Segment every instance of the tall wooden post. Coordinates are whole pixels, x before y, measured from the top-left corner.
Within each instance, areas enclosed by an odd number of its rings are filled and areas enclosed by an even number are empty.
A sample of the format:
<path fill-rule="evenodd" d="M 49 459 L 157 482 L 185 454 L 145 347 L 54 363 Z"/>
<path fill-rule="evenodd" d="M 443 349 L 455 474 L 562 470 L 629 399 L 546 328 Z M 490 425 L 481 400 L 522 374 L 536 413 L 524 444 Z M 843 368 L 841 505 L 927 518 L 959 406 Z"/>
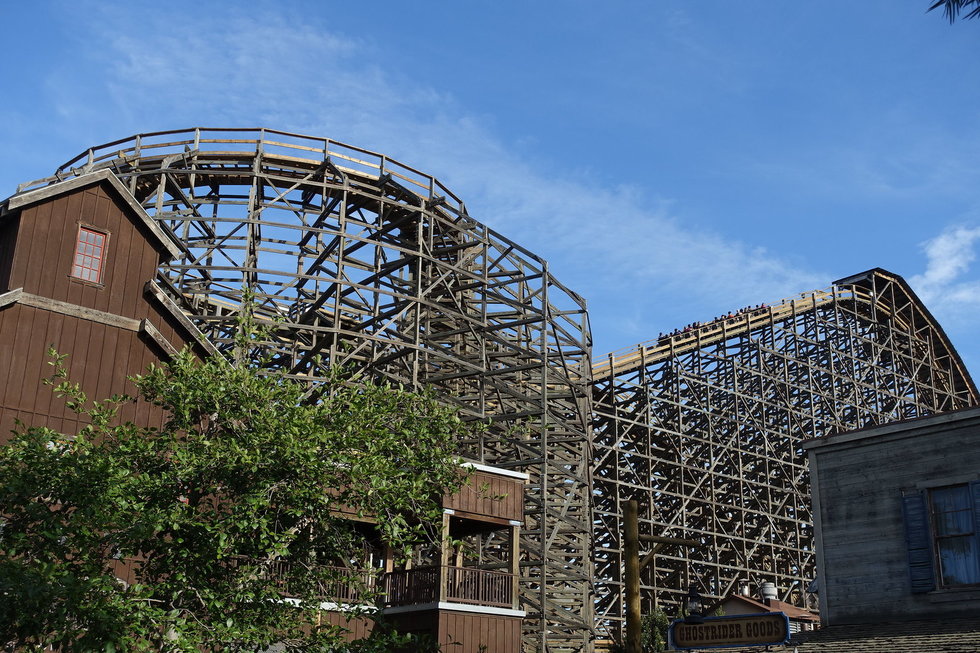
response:
<path fill-rule="evenodd" d="M 444 512 L 441 534 L 441 540 L 440 563 L 437 576 L 439 584 L 438 591 L 438 601 L 445 601 L 448 594 L 449 570 L 451 548 L 450 545 L 450 516 L 449 512 Z"/>
<path fill-rule="evenodd" d="M 638 510 L 638 501 L 630 500 L 625 504 L 624 520 L 625 593 L 626 597 L 626 653 L 641 653 L 640 577 Z"/>
<path fill-rule="evenodd" d="M 510 527 L 510 570 L 513 577 L 512 581 L 511 596 L 511 606 L 514 610 L 519 608 L 520 570 L 520 526 L 515 524 Z"/>

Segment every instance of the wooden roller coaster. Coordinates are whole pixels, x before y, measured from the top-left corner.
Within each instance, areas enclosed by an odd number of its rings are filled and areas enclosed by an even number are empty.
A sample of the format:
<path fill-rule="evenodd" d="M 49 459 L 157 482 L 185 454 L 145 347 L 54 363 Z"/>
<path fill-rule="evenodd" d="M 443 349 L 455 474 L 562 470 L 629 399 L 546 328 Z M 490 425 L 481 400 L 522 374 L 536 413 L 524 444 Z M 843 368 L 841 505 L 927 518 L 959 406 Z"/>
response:
<path fill-rule="evenodd" d="M 625 501 L 640 500 L 640 534 L 699 546 L 665 547 L 643 569 L 644 610 L 676 605 L 691 582 L 706 596 L 720 597 L 744 583 L 775 582 L 783 599 L 802 606 L 815 571 L 807 469 L 798 444 L 805 438 L 977 404 L 977 390 L 939 325 L 900 277 L 878 269 L 835 282 L 832 287 L 698 324 L 593 362 L 585 301 L 552 277 L 545 261 L 470 217 L 463 202 L 431 176 L 379 154 L 333 141 L 264 129 L 194 129 L 139 135 L 89 149 L 44 179 L 21 185 L 20 192 L 97 170 L 111 170 L 162 228 L 174 234 L 183 254 L 159 269 L 159 284 L 220 350 L 229 346 L 246 291 L 270 331 L 265 346 L 277 368 L 309 383 L 314 397 L 328 365 L 341 365 L 412 387 L 432 385 L 467 418 L 491 424 L 483 436 L 462 444 L 464 454 L 482 462 L 531 474 L 521 546 L 521 606 L 525 611 L 524 651 L 587 653 L 596 636 L 618 638 L 623 620 L 621 522 Z M 492 561 L 500 544 L 489 539 L 480 554 Z"/>
<path fill-rule="evenodd" d="M 815 563 L 806 461 L 799 448 L 800 440 L 977 404 L 977 389 L 941 328 L 900 276 L 877 269 L 838 281 L 829 289 L 807 293 L 771 305 L 745 309 L 705 324 L 699 324 L 594 362 L 595 456 L 593 462 L 597 620 L 600 630 L 615 638 L 620 636 L 624 612 L 620 534 L 624 502 L 636 498 L 641 506 L 641 534 L 692 539 L 698 547 L 663 549 L 644 570 L 642 588 L 644 613 L 656 606 L 674 611 L 692 582 L 707 597 L 719 597 L 738 590 L 742 583 L 774 582 L 783 600 L 804 606 Z"/>
<path fill-rule="evenodd" d="M 218 348 L 228 347 L 245 290 L 252 295 L 257 316 L 272 329 L 265 345 L 279 369 L 311 383 L 311 393 L 329 365 L 341 365 L 412 387 L 432 385 L 467 418 L 491 422 L 484 436 L 462 445 L 468 458 L 531 474 L 521 546 L 521 607 L 526 611 L 524 645 L 527 650 L 584 651 L 590 647 L 592 620 L 590 456 L 590 337 L 584 301 L 553 278 L 545 261 L 468 216 L 464 204 L 435 178 L 379 154 L 333 141 L 265 129 L 196 129 L 140 135 L 92 148 L 60 167 L 52 177 L 21 185 L 21 191 L 100 169 L 112 170 L 158 223 L 175 234 L 184 254 L 159 269 L 160 283 Z M 490 560 L 501 543 L 490 538 L 481 554 Z"/>

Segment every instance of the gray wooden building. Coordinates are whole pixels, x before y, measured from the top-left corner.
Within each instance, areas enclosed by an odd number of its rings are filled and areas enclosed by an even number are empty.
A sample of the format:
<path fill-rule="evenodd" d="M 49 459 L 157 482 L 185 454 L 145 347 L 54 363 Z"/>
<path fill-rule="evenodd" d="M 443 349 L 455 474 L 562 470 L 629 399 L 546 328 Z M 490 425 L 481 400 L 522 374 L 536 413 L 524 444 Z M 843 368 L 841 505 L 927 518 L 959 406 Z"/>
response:
<path fill-rule="evenodd" d="M 826 628 L 793 643 L 800 653 L 812 651 L 980 651 L 980 418 L 980 408 L 971 408 L 806 441 L 811 471 L 821 618 Z"/>
<path fill-rule="evenodd" d="M 804 443 L 810 457 L 815 514 L 821 615 L 829 625 L 919 617 L 943 618 L 958 614 L 977 615 L 980 608 L 980 408 L 973 408 L 831 436 Z"/>

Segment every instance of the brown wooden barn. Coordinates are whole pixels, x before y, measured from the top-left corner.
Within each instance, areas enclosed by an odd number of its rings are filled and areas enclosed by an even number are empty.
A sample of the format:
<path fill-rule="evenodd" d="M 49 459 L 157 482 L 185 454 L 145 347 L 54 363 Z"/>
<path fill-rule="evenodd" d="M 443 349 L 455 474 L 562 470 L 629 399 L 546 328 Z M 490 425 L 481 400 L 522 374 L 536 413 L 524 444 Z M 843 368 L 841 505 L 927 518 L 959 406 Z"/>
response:
<path fill-rule="evenodd" d="M 75 417 L 42 381 L 52 374 L 48 347 L 67 355 L 70 375 L 92 399 L 133 392 L 127 377 L 144 371 L 151 363 L 162 361 L 188 343 L 201 355 L 206 355 L 214 349 L 155 284 L 157 266 L 181 253 L 177 242 L 162 231 L 115 176 L 103 170 L 12 197 L 0 206 L 0 378 L 7 380 L 0 387 L 0 443 L 8 440 L 16 419 L 30 426 L 47 426 L 67 433 L 79 428 Z M 120 417 L 143 424 L 158 424 L 163 417 L 159 409 L 143 402 L 124 405 Z"/>

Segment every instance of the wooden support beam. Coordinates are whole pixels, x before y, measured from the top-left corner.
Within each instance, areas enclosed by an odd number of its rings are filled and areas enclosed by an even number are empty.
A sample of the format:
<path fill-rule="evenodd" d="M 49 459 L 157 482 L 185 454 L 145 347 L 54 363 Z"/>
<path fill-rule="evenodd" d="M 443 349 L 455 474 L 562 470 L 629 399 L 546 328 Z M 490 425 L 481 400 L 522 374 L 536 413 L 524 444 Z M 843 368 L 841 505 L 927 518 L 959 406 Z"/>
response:
<path fill-rule="evenodd" d="M 90 308 L 21 291 L 17 301 L 24 305 L 49 311 L 76 318 L 95 322 L 105 325 L 136 332 L 140 330 L 140 322 L 134 319 Z"/>
<path fill-rule="evenodd" d="M 683 534 L 701 542 L 661 542 L 654 536 L 641 536 L 641 546 L 653 547 L 640 561 L 641 572 L 653 591 L 643 590 L 641 609 L 678 607 L 691 578 L 701 580 L 708 599 L 720 598 L 763 569 L 788 591 L 783 599 L 800 606 L 807 598 L 803 589 L 813 577 L 812 517 L 805 460 L 797 455 L 800 439 L 979 403 L 977 391 L 941 331 L 901 279 L 884 271 L 875 270 L 838 282 L 827 290 L 810 292 L 767 306 L 750 307 L 611 356 L 593 365 L 595 425 L 593 467 L 598 624 L 612 624 L 608 634 L 617 634 L 625 624 L 626 589 L 622 571 L 627 563 L 621 527 L 627 497 L 656 508 L 650 514 L 654 532 Z"/>
<path fill-rule="evenodd" d="M 646 554 L 640 562 L 640 569 L 645 568 L 653 560 L 656 555 L 663 547 L 671 544 L 675 545 L 691 547 L 696 547 L 701 544 L 695 540 L 680 538 L 673 538 L 648 535 L 640 535 L 640 540 L 646 542 L 655 542 L 656 544 L 652 550 Z"/>
<path fill-rule="evenodd" d="M 520 560 L 520 526 L 516 525 L 511 525 L 509 542 L 510 550 L 510 571 L 513 575 L 512 586 L 511 609 L 519 609 L 520 604 L 519 600 Z"/>
<path fill-rule="evenodd" d="M 624 518 L 624 542 L 626 598 L 626 653 L 642 653 L 641 646 L 642 627 L 640 610 L 639 553 L 638 504 L 636 500 L 630 500 L 625 503 Z"/>
<path fill-rule="evenodd" d="M 641 542 L 655 543 L 659 545 L 672 545 L 695 547 L 701 544 L 693 539 L 667 537 L 643 534 L 638 536 Z"/>

